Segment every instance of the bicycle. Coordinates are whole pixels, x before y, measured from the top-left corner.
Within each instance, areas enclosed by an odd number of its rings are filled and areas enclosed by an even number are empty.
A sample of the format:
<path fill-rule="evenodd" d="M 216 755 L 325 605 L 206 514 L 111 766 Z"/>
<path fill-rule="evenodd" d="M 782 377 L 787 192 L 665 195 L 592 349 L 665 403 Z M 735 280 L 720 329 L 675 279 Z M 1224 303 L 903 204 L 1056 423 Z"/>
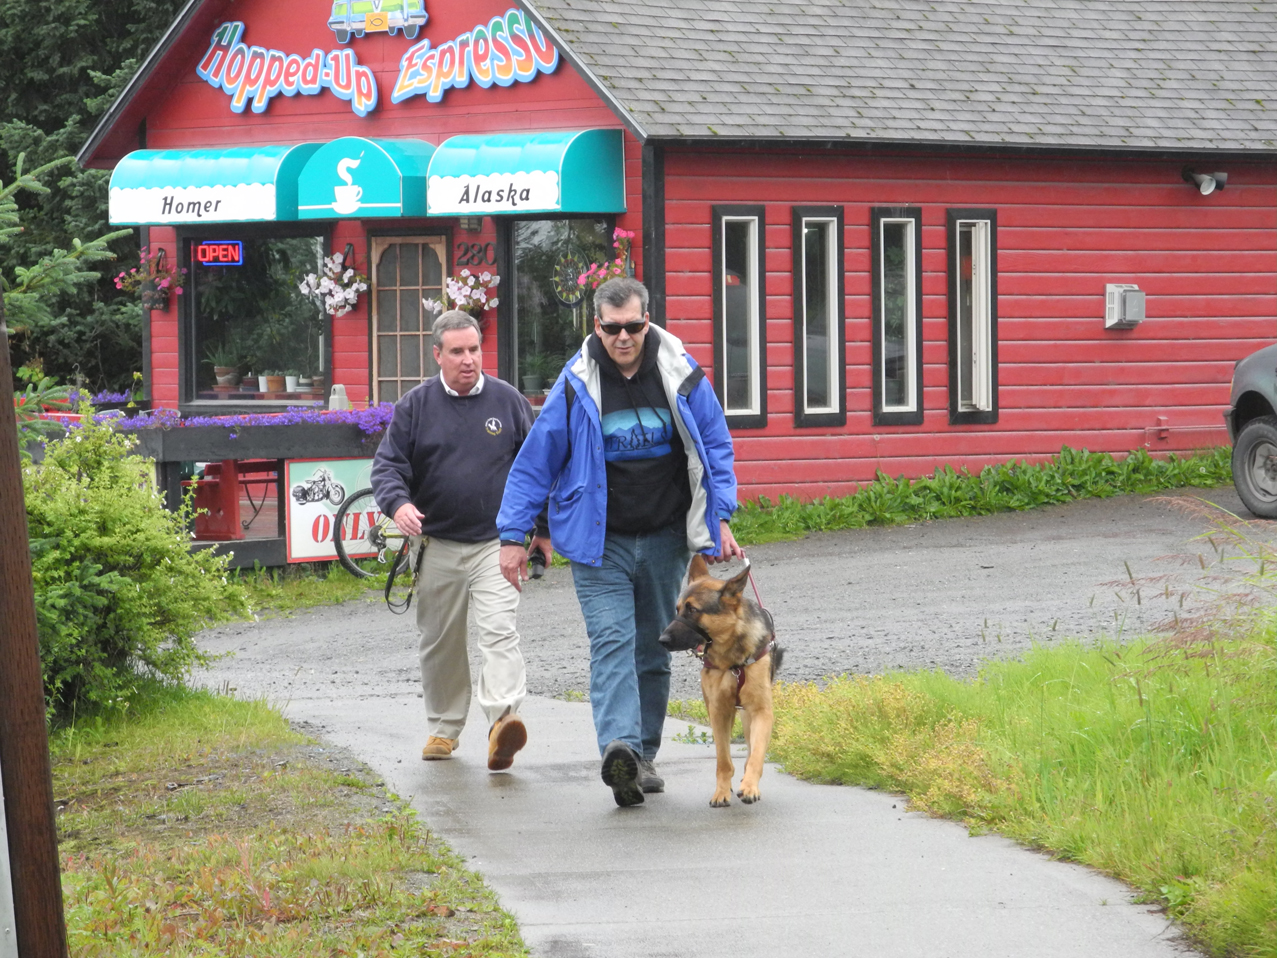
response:
<path fill-rule="evenodd" d="M 371 487 L 357 491 L 343 501 L 334 517 L 333 542 L 340 564 L 356 578 L 372 579 L 386 576 L 386 601 L 391 610 L 402 613 L 407 610 L 416 581 L 417 570 L 412 568 L 413 556 L 409 548 L 409 537 L 398 528 L 390 517 L 383 515 L 373 496 L 373 491 Z M 531 556 L 529 578 L 535 580 L 542 578 L 546 565 L 545 556 L 539 550 Z M 407 593 L 405 598 L 397 600 L 391 598 L 393 584 L 402 576 L 407 577 Z M 376 558 L 377 568 L 371 571 L 354 560 Z"/>
<path fill-rule="evenodd" d="M 373 491 L 371 487 L 357 490 L 343 501 L 335 514 L 333 528 L 333 542 L 340 564 L 356 578 L 372 579 L 392 573 L 394 578 L 409 572 L 408 536 L 399 530 L 391 518 L 383 515 L 373 496 Z M 377 568 L 370 570 L 355 560 L 375 558 Z"/>

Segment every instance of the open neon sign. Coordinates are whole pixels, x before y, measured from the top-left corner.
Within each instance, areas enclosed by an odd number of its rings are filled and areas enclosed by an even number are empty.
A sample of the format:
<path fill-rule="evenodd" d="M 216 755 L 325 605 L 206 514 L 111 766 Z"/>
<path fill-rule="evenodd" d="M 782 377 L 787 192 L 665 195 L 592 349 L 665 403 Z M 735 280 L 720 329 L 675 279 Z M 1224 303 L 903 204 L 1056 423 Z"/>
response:
<path fill-rule="evenodd" d="M 195 257 L 200 264 L 208 266 L 243 266 L 243 241 L 204 241 L 195 244 Z"/>

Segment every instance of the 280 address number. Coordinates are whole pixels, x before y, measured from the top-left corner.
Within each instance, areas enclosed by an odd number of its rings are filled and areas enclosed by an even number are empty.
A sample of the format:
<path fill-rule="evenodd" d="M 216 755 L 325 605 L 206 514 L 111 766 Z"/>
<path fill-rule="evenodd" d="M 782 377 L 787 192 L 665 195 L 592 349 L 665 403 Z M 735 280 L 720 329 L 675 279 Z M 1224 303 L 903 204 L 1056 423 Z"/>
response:
<path fill-rule="evenodd" d="M 474 243 L 458 242 L 456 246 L 456 266 L 495 266 L 497 262 L 494 242 L 481 243 Z"/>

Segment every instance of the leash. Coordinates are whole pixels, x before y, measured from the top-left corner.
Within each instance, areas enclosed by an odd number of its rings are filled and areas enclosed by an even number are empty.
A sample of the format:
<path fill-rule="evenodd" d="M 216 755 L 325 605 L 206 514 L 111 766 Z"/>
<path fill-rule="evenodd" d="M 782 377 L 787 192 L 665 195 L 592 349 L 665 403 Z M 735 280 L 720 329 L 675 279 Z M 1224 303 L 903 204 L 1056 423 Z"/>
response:
<path fill-rule="evenodd" d="M 401 568 L 406 569 L 410 554 L 410 540 L 406 538 L 391 565 L 384 592 L 384 600 L 389 610 L 395 614 L 405 614 L 410 607 L 419 578 L 421 566 L 425 550 L 424 544 L 418 549 L 415 563 L 412 570 L 412 579 L 408 586 L 406 598 L 398 601 L 391 598 L 393 586 Z"/>

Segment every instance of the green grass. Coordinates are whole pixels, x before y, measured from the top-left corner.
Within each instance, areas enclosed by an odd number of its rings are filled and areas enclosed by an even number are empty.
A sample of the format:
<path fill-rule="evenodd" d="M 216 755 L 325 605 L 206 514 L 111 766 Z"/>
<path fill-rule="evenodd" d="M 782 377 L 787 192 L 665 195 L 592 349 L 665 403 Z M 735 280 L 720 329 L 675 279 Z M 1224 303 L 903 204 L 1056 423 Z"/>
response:
<path fill-rule="evenodd" d="M 1037 466 L 1019 461 L 984 468 L 977 474 L 942 466 L 932 476 L 911 480 L 878 474 L 877 479 L 847 497 L 826 497 L 806 504 L 784 495 L 775 504 L 763 496 L 756 502 L 744 502 L 731 521 L 737 541 L 749 545 L 800 538 L 808 533 L 988 514 L 1002 511 L 1021 510 L 1078 499 L 1153 492 L 1186 487 L 1213 487 L 1231 483 L 1230 448 L 1224 447 L 1185 457 L 1172 454 L 1157 460 L 1140 448 L 1119 460 L 1108 454 L 1073 450 L 1065 446 L 1059 455 Z"/>
<path fill-rule="evenodd" d="M 526 955 L 516 925 L 474 875 L 363 767 L 290 731 L 279 714 L 261 703 L 242 702 L 205 692 L 171 689 L 152 690 L 131 713 L 56 731 L 52 741 L 55 798 L 58 803 L 65 913 L 73 956 L 194 955 L 276 956 L 347 955 Z"/>
<path fill-rule="evenodd" d="M 1182 642 L 1147 640 L 1124 646 L 1067 644 L 1036 649 L 1019 661 L 989 663 L 974 682 L 957 681 L 937 671 L 834 679 L 823 688 L 810 684 L 778 685 L 772 756 L 794 775 L 815 781 L 876 787 L 908 793 L 912 807 L 998 832 L 1121 878 L 1167 908 L 1212 955 L 1255 956 L 1277 954 L 1277 853 L 1273 837 L 1277 828 L 1277 659 L 1271 615 L 1251 633 L 1237 638 Z"/>
<path fill-rule="evenodd" d="M 233 574 L 245 591 L 250 608 L 254 614 L 267 613 L 287 615 L 300 610 L 359 599 L 377 599 L 384 588 L 384 576 L 378 579 L 357 579 L 337 563 L 305 563 L 269 570 L 260 568 L 236 570 Z"/>

